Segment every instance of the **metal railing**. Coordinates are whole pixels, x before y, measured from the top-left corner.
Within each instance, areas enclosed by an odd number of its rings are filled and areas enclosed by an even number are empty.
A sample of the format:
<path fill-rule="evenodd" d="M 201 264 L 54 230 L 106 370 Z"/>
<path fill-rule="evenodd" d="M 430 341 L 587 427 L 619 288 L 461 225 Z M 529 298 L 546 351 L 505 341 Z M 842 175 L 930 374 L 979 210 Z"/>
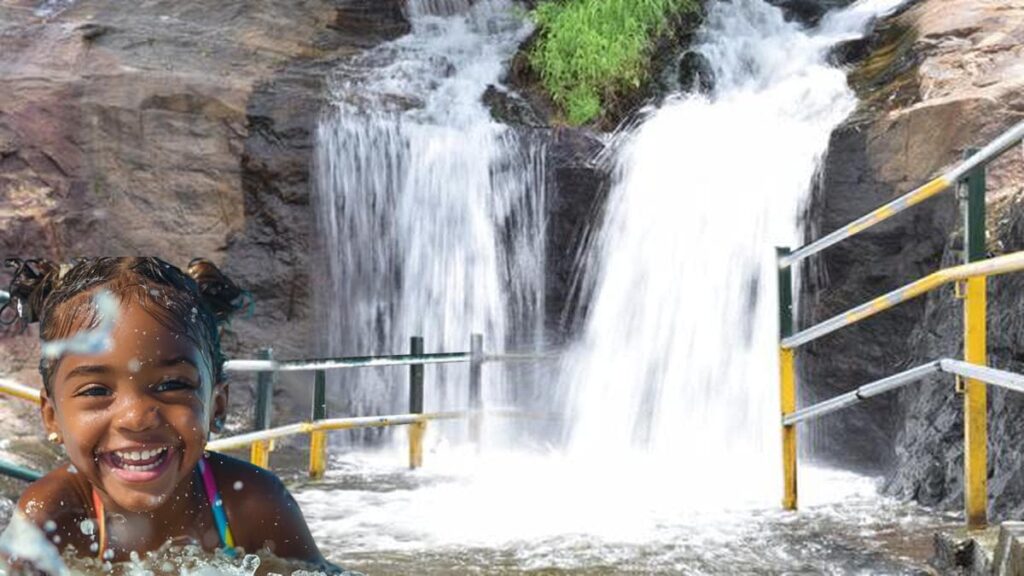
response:
<path fill-rule="evenodd" d="M 225 363 L 225 370 L 235 372 L 258 372 L 254 425 L 255 431 L 235 437 L 218 439 L 208 443 L 208 448 L 218 450 L 250 446 L 250 462 L 268 468 L 274 439 L 297 434 L 310 434 L 309 476 L 315 479 L 322 477 L 326 469 L 327 431 L 334 430 L 408 425 L 410 469 L 420 468 L 423 460 L 423 440 L 428 422 L 434 420 L 468 419 L 471 442 L 479 443 L 483 413 L 481 387 L 483 362 L 502 360 L 501 356 L 485 356 L 483 348 L 483 335 L 471 334 L 469 352 L 425 354 L 423 337 L 411 337 L 409 354 L 274 361 L 271 350 L 260 351 L 261 358 L 253 360 L 230 360 Z M 326 370 L 378 367 L 409 366 L 409 413 L 403 414 L 329 419 L 326 390 Z M 469 408 L 464 411 L 435 413 L 424 413 L 424 365 L 445 363 L 469 363 Z M 314 374 L 313 402 L 309 421 L 271 428 L 274 373 L 312 370 Z"/>
<path fill-rule="evenodd" d="M 482 368 L 484 363 L 546 360 L 560 357 L 557 353 L 520 353 L 484 354 L 482 334 L 472 334 L 470 340 L 470 352 L 425 354 L 423 337 L 410 338 L 410 354 L 291 360 L 283 361 L 273 360 L 271 349 L 261 350 L 257 359 L 237 359 L 225 361 L 224 369 L 229 372 L 257 372 L 256 399 L 252 432 L 216 439 L 207 443 L 207 450 L 226 450 L 250 448 L 250 462 L 267 468 L 275 439 L 307 433 L 310 437 L 309 474 L 312 478 L 321 478 L 325 472 L 327 457 L 327 435 L 328 431 L 409 425 L 409 466 L 413 469 L 423 466 L 423 441 L 428 421 L 468 419 L 471 442 L 479 443 L 482 429 L 482 420 L 485 415 L 516 416 L 519 412 L 506 410 L 484 411 L 482 393 Z M 326 370 L 379 367 L 409 366 L 409 413 L 341 418 L 329 418 L 326 385 Z M 450 363 L 469 363 L 469 405 L 468 410 L 424 413 L 424 365 Z M 277 372 L 313 372 L 313 400 L 309 420 L 272 428 L 274 376 Z M 36 403 L 40 403 L 40 390 L 0 378 L 0 393 Z M 30 481 L 40 478 L 40 473 L 0 460 L 0 474 Z"/>
<path fill-rule="evenodd" d="M 935 373 L 951 373 L 964 380 L 965 489 L 965 514 L 969 529 L 987 525 L 987 384 L 1024 393 L 1024 376 L 986 367 L 986 278 L 990 276 L 1024 270 L 1024 251 L 987 259 L 985 248 L 985 169 L 990 162 L 1024 139 L 1024 122 L 1020 122 L 980 150 L 969 152 L 966 159 L 941 176 L 823 237 L 791 252 L 788 248 L 777 248 L 780 323 L 779 338 L 781 419 L 783 443 L 784 509 L 797 509 L 797 477 L 796 424 L 852 406 L 867 398 L 893 390 Z M 958 185 L 966 186 L 964 208 L 965 264 L 941 270 L 801 331 L 794 332 L 792 268 L 801 261 L 865 230 L 925 200 Z M 797 348 L 843 327 L 848 326 L 949 283 L 955 283 L 958 297 L 964 300 L 964 360 L 941 359 L 859 387 L 855 390 L 798 410 L 796 404 L 795 352 Z"/>

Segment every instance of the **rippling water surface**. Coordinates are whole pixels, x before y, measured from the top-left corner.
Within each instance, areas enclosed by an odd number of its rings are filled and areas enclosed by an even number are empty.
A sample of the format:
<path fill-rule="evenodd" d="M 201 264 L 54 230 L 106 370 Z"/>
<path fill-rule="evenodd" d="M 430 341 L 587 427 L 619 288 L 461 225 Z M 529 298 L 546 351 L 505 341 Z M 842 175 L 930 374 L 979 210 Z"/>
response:
<path fill-rule="evenodd" d="M 956 522 L 954 518 L 877 496 L 874 480 L 843 472 L 805 467 L 801 476 L 803 505 L 799 513 L 782 512 L 778 506 L 749 507 L 738 493 L 735 507 L 702 508 L 680 503 L 697 500 L 680 485 L 678 503 L 645 490 L 653 479 L 630 478 L 629 463 L 622 463 L 611 478 L 597 476 L 562 457 L 506 454 L 487 457 L 456 453 L 434 454 L 426 468 L 411 474 L 401 466 L 398 452 L 338 459 L 324 482 L 304 486 L 296 495 L 318 540 L 338 564 L 370 574 L 611 574 L 634 573 L 685 574 L 928 574 L 934 529 Z"/>

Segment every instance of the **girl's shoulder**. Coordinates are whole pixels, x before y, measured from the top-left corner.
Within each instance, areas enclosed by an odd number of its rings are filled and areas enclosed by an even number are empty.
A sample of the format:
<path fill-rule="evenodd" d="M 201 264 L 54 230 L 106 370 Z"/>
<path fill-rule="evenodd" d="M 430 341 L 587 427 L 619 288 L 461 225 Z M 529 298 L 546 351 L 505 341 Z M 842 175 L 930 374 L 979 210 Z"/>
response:
<path fill-rule="evenodd" d="M 18 508 L 30 521 L 43 530 L 47 537 L 61 548 L 69 544 L 81 548 L 88 545 L 93 535 L 88 522 L 94 516 L 91 506 L 91 484 L 68 464 L 55 469 L 31 484 L 23 491 L 19 499 Z"/>
<path fill-rule="evenodd" d="M 318 563 L 323 561 L 298 505 L 281 480 L 272 472 L 236 458 L 210 451 L 207 457 L 215 479 L 236 544 L 251 552 L 267 547 L 278 556 Z"/>

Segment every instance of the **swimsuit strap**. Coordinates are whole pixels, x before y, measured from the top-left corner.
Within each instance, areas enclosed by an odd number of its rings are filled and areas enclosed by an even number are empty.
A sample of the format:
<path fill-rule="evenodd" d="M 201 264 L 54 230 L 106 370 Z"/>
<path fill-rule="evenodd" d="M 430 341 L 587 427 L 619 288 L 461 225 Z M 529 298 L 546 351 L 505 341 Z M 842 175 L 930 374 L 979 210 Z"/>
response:
<path fill-rule="evenodd" d="M 230 557 L 235 557 L 235 548 L 233 535 L 228 525 L 223 503 L 218 490 L 211 466 L 207 462 L 207 458 L 205 454 L 198 464 L 198 468 L 205 493 L 210 504 L 212 513 L 225 553 Z M 107 546 L 107 536 L 105 514 L 105 508 L 97 490 L 93 486 L 92 493 L 92 501 L 97 520 L 99 537 L 97 558 L 103 561 Z"/>
<path fill-rule="evenodd" d="M 211 467 L 208 463 L 205 453 L 198 465 L 202 481 L 221 540 L 225 551 L 230 557 L 234 557 L 234 538 L 227 521 L 222 499 L 217 488 L 216 482 Z"/>
<path fill-rule="evenodd" d="M 92 492 L 92 501 L 97 522 L 99 537 L 97 558 L 102 561 L 106 552 L 107 542 L 107 537 L 104 505 L 94 486 Z"/>

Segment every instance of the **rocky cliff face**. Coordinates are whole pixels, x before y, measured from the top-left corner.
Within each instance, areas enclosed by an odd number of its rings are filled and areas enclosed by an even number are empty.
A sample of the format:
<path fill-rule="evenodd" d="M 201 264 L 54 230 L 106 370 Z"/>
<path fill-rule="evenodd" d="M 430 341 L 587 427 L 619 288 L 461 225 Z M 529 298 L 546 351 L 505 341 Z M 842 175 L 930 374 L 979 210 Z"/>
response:
<path fill-rule="evenodd" d="M 818 189 L 808 208 L 808 239 L 816 238 L 929 180 L 959 160 L 966 149 L 983 145 L 1024 116 L 1024 5 L 999 1 L 919 0 L 880 24 L 871 38 L 836 52 L 839 58 L 854 57 L 849 80 L 863 101 L 855 114 L 834 132 Z M 898 395 L 879 398 L 812 426 L 805 440 L 820 458 L 889 473 L 888 491 L 929 504 L 955 508 L 962 501 L 962 397 L 955 393 L 952 377 L 942 376 L 907 388 Z M 823 253 L 805 268 L 801 326 L 808 326 L 942 267 L 962 262 L 962 229 L 956 195 L 948 192 Z M 820 400 L 937 357 L 962 357 L 962 310 L 949 289 L 943 289 L 814 343 L 799 355 L 804 401 Z M 1024 429 L 1019 416 L 1024 399 L 994 391 L 990 393 L 990 457 L 991 495 L 996 515 L 1021 514 L 1024 503 L 1018 448 Z M 988 197 L 989 254 L 1020 250 L 1024 244 L 1021 203 L 1024 198 L 1024 171 L 1019 147 L 989 167 Z M 991 365 L 1024 372 L 1024 313 L 1020 275 L 991 279 L 989 285 L 989 345 Z"/>
<path fill-rule="evenodd" d="M 323 74 L 338 60 L 407 29 L 400 0 L 219 1 L 110 3 L 97 0 L 52 3 L 56 10 L 38 10 L 38 2 L 18 1 L 0 3 L 0 210 L 0 256 L 67 258 L 82 255 L 146 254 L 160 256 L 181 266 L 196 256 L 208 256 L 257 297 L 254 316 L 236 319 L 224 336 L 225 353 L 234 357 L 253 357 L 256 348 L 272 344 L 278 357 L 306 356 L 312 337 L 310 237 L 314 227 L 309 201 L 311 134 L 320 110 Z M 38 346 L 34 332 L 0 338 L 0 373 L 24 382 L 37 383 Z M 18 414 L 15 433 L 38 434 L 33 408 L 2 401 L 3 411 Z M 306 405 L 309 385 L 282 381 L 280 410 Z M 239 376 L 233 390 L 238 420 L 248 420 L 249 377 Z"/>

